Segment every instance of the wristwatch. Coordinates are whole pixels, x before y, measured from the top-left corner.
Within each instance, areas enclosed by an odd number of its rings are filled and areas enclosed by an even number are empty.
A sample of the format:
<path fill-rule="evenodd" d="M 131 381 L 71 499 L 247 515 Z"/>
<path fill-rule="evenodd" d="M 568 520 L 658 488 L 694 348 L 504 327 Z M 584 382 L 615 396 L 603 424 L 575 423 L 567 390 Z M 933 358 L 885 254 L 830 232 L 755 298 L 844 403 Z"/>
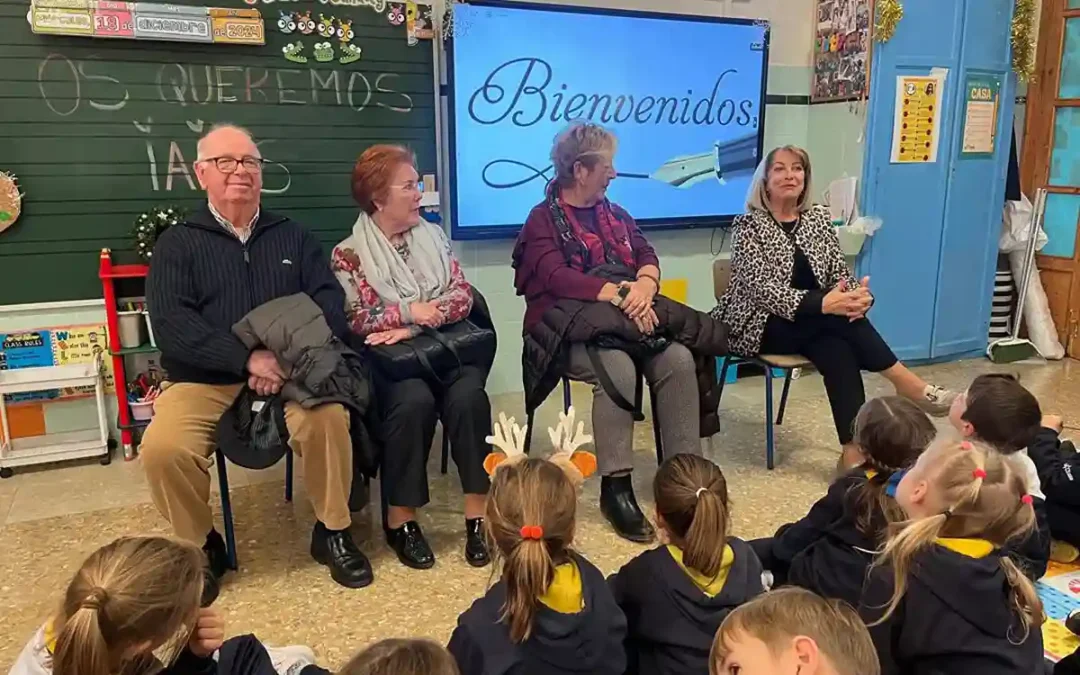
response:
<path fill-rule="evenodd" d="M 615 296 L 609 302 L 616 307 L 621 307 L 630 291 L 630 287 L 627 285 L 620 285 Z"/>

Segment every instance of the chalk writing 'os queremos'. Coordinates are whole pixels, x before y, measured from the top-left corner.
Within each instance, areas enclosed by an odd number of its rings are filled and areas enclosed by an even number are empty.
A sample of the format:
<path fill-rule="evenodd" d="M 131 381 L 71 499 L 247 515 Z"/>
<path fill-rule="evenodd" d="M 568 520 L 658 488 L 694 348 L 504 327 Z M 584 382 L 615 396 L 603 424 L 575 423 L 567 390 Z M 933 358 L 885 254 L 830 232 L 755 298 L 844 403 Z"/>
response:
<path fill-rule="evenodd" d="M 544 121 L 556 122 L 583 119 L 601 123 L 672 124 L 757 126 L 758 118 L 754 110 L 754 101 L 747 99 L 718 98 L 725 79 L 738 73 L 736 69 L 726 69 L 717 76 L 708 97 L 695 96 L 693 90 L 687 90 L 685 96 L 646 95 L 569 92 L 567 84 L 553 85 L 553 69 L 549 63 L 537 57 L 525 57 L 508 61 L 496 67 L 470 97 L 468 111 L 471 118 L 478 123 L 488 125 L 498 124 L 508 120 L 517 127 L 528 127 Z"/>

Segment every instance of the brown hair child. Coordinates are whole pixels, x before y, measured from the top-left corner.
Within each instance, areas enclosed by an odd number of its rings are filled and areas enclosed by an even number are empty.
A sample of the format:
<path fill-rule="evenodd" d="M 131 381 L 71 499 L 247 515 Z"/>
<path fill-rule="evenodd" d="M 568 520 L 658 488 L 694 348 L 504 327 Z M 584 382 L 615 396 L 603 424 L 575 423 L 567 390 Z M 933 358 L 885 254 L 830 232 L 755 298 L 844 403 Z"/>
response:
<path fill-rule="evenodd" d="M 707 670 L 709 653 L 716 630 L 730 611 L 764 591 L 761 563 L 747 543 L 729 535 L 729 504 L 725 478 L 718 465 L 698 455 L 678 454 L 666 460 L 655 475 L 654 488 L 657 521 L 664 544 L 637 556 L 608 580 L 614 594 L 628 621 L 627 643 L 628 673 L 699 674 Z"/>
<path fill-rule="evenodd" d="M 1034 527 L 1035 515 L 1022 477 L 1001 454 L 984 445 L 968 441 L 944 440 L 933 443 L 904 477 L 897 488 L 897 500 L 909 518 L 889 538 L 868 583 L 861 610 L 869 625 L 885 674 L 914 672 L 999 674 L 1043 672 L 1042 607 L 1033 585 L 1001 549 L 1008 542 L 1024 536 Z"/>
<path fill-rule="evenodd" d="M 580 426 L 574 436 L 572 409 L 552 434 L 558 451 L 552 460 L 524 457 L 520 446 L 525 434 L 509 420 L 502 419 L 489 441 L 504 448 L 506 454 L 493 453 L 486 465 L 494 473 L 486 507 L 485 520 L 501 572 L 498 582 L 460 616 L 448 646 L 462 673 L 528 673 L 534 675 L 585 673 L 596 675 L 620 675 L 625 672 L 626 658 L 623 642 L 627 623 L 600 571 L 572 549 L 576 517 L 577 491 L 574 486 L 595 469 L 595 458 L 575 449 L 587 440 Z"/>
<path fill-rule="evenodd" d="M 864 459 L 863 463 L 835 481 L 826 495 L 815 504 L 803 519 L 782 527 L 772 538 L 751 542 L 766 568 L 773 573 L 776 583 L 789 583 L 806 588 L 827 597 L 842 599 L 854 606 L 858 605 L 866 575 L 873 561 L 873 553 L 882 543 L 888 524 L 905 518 L 891 494 L 904 472 L 910 468 L 935 436 L 935 427 L 924 412 L 910 400 L 897 396 L 888 396 L 868 400 L 860 409 L 855 421 L 854 438 Z"/>
<path fill-rule="evenodd" d="M 717 632 L 709 661 L 710 675 L 877 675 L 881 672 L 876 653 L 868 631 L 854 610 L 842 601 L 825 599 L 807 590 L 789 587 L 762 595 L 730 613 Z"/>
<path fill-rule="evenodd" d="M 432 641 L 423 639 L 385 639 L 374 644 L 357 654 L 339 671 L 338 675 L 460 675 L 455 660 L 444 647 Z"/>

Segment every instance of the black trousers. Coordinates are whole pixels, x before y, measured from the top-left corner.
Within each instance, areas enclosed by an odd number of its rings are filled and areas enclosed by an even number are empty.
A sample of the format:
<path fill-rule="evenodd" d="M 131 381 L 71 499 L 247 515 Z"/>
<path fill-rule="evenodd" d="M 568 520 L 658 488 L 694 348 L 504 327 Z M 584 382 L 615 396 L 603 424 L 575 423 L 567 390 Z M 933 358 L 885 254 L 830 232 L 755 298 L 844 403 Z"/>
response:
<path fill-rule="evenodd" d="M 255 636 L 249 634 L 231 638 L 225 641 L 219 651 L 218 660 L 217 675 L 277 675 L 271 659 L 264 646 Z M 329 671 L 315 665 L 304 666 L 299 675 L 329 675 Z"/>
<path fill-rule="evenodd" d="M 832 315 L 815 315 L 799 316 L 792 322 L 772 314 L 767 320 L 760 352 L 778 354 L 799 354 L 807 358 L 822 375 L 830 404 L 839 442 L 845 444 L 852 442 L 854 421 L 859 409 L 866 400 L 861 371 L 880 372 L 891 367 L 899 361 L 868 319 L 862 318 L 853 322 L 844 317 Z"/>
<path fill-rule="evenodd" d="M 485 390 L 486 378 L 484 370 L 474 366 L 463 366 L 457 379 L 445 387 L 433 386 L 421 379 L 391 381 L 376 377 L 376 388 L 380 409 L 379 433 L 384 451 L 380 471 L 382 488 L 390 505 L 417 508 L 428 503 L 427 465 L 437 421 L 441 420 L 450 442 L 451 454 L 458 469 L 464 494 L 486 494 L 490 484 L 483 462 L 490 449 L 485 439 L 491 432 L 491 405 Z"/>

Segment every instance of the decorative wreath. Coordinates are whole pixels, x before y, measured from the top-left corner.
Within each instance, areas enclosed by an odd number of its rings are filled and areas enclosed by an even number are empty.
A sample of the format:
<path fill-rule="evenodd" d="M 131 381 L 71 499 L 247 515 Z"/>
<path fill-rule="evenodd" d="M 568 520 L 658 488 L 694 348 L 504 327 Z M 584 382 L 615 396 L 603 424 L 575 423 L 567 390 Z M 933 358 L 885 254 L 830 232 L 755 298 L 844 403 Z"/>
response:
<path fill-rule="evenodd" d="M 0 232 L 2 232 L 13 224 L 19 217 L 21 210 L 21 197 L 16 178 L 13 174 L 0 172 Z"/>
<path fill-rule="evenodd" d="M 157 207 L 139 215 L 135 220 L 133 232 L 137 251 L 142 258 L 148 261 L 152 258 L 153 249 L 159 236 L 168 228 L 183 221 L 185 214 L 184 210 L 175 206 Z"/>

